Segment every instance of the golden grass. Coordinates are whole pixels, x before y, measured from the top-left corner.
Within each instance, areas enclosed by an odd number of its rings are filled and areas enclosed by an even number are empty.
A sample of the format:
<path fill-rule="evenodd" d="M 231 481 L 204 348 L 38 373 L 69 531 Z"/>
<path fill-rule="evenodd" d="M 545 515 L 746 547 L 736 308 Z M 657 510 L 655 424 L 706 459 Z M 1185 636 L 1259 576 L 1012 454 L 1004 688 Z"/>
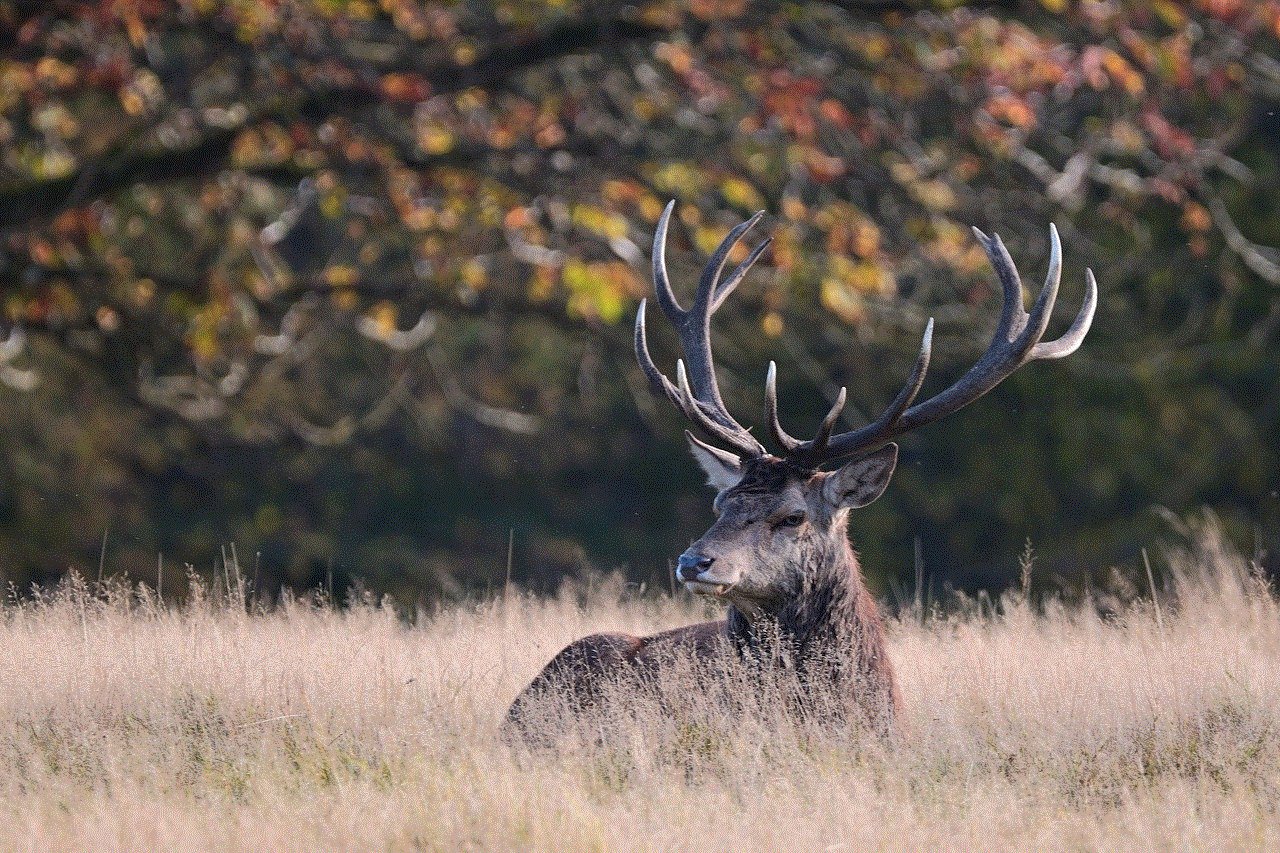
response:
<path fill-rule="evenodd" d="M 905 620 L 891 625 L 891 647 L 906 705 L 898 740 L 887 747 L 862 733 L 823 731 L 760 709 L 744 716 L 690 696 L 688 707 L 589 744 L 539 754 L 508 748 L 496 732 L 510 699 L 564 642 L 599 629 L 649 631 L 699 618 L 700 604 L 686 600 L 618 602 L 615 593 L 584 611 L 569 602 L 519 598 L 446 610 L 411 627 L 373 605 L 339 613 L 298 604 L 259 617 L 201 602 L 178 611 L 125 599 L 102 601 L 71 588 L 43 604 L 9 608 L 0 629 L 0 850 L 533 850 L 537 851 L 718 850 L 1280 850 L 1280 622 L 1273 602 L 1209 530 L 1198 553 L 1176 557 L 1178 601 L 1164 601 L 1161 630 L 1151 607 L 1107 623 L 1085 612 L 1031 613 L 1013 603 L 1000 619 Z"/>

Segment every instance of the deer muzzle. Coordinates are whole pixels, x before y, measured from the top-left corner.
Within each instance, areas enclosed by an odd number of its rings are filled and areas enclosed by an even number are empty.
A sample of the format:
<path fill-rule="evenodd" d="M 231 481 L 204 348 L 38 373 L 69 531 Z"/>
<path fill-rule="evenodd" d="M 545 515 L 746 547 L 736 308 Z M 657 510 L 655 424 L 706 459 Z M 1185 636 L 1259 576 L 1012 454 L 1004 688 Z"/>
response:
<path fill-rule="evenodd" d="M 734 584 L 732 579 L 719 577 L 714 569 L 716 558 L 701 552 L 686 552 L 679 557 L 676 577 L 692 592 L 711 595 L 722 595 Z"/>

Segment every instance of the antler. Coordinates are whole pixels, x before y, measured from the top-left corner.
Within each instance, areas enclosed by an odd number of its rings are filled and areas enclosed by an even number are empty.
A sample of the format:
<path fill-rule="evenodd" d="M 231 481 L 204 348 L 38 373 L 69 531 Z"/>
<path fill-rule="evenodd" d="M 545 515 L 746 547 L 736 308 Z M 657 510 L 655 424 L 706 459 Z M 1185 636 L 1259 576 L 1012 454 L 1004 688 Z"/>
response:
<path fill-rule="evenodd" d="M 1091 270 L 1086 270 L 1086 296 L 1070 328 L 1057 340 L 1042 342 L 1059 288 L 1061 273 L 1061 245 L 1056 228 L 1050 223 L 1050 258 L 1046 281 L 1029 314 L 1024 310 L 1020 277 L 1001 239 L 973 229 L 1001 283 L 1002 307 L 998 327 L 986 352 L 955 384 L 923 402 L 912 405 L 923 384 L 931 354 L 933 319 L 929 319 L 914 368 L 897 397 L 876 421 L 853 431 L 832 435 L 834 425 L 845 404 L 846 390 L 842 388 L 814 438 L 805 442 L 788 434 L 779 422 L 775 364 L 770 362 L 765 385 L 768 426 L 784 457 L 811 469 L 833 460 L 867 452 L 904 433 L 956 411 L 986 393 L 1030 360 L 1062 358 L 1076 351 L 1090 327 L 1097 303 L 1097 285 Z M 655 388 L 661 391 L 703 432 L 747 458 L 765 456 L 765 448 L 727 412 L 714 377 L 709 331 L 710 316 L 724 301 L 771 242 L 766 238 L 726 279 L 723 274 L 728 255 L 746 231 L 760 220 L 762 212 L 731 230 L 703 270 L 693 305 L 684 311 L 674 299 L 665 268 L 665 244 L 674 200 L 665 207 L 655 232 L 652 264 L 656 296 L 659 306 L 676 327 L 688 364 L 687 374 L 684 360 L 677 362 L 677 383 L 673 383 L 656 368 L 647 348 L 645 299 L 638 308 L 634 340 L 637 360 Z"/>
<path fill-rule="evenodd" d="M 767 237 L 727 277 L 723 275 L 728 256 L 743 234 L 761 219 L 762 211 L 731 230 L 715 251 L 701 276 L 694 302 L 688 310 L 682 309 L 676 301 L 668 280 L 665 262 L 665 251 L 669 221 L 675 202 L 671 200 L 662 212 L 655 232 L 652 256 L 652 271 L 658 305 L 675 326 L 688 363 L 687 373 L 684 359 L 677 362 L 677 383 L 673 384 L 655 365 L 648 351 L 645 320 L 647 300 L 642 300 L 637 313 L 634 342 L 637 359 L 655 389 L 661 391 L 697 426 L 713 439 L 731 447 L 745 458 L 763 456 L 766 449 L 728 413 L 720 394 L 714 373 L 709 330 L 710 317 L 739 283 L 771 242 Z"/>
<path fill-rule="evenodd" d="M 770 430 L 787 457 L 810 467 L 842 457 L 864 453 L 904 433 L 956 411 L 986 393 L 1029 360 L 1062 358 L 1076 351 L 1089 329 L 1097 303 L 1097 285 L 1091 270 L 1086 270 L 1086 295 L 1078 313 L 1068 330 L 1057 340 L 1042 342 L 1059 287 L 1061 272 L 1061 246 L 1056 228 L 1050 223 L 1050 259 L 1045 285 L 1036 299 L 1030 314 L 1024 311 L 1020 278 L 1009 254 L 999 236 L 989 237 L 975 227 L 974 232 L 987 254 L 1002 287 L 1002 309 L 999 323 L 988 350 L 955 384 L 923 402 L 911 406 L 921 387 L 930 358 L 933 324 L 932 318 L 927 324 L 918 358 L 907 382 L 895 400 L 876 421 L 858 429 L 832 436 L 830 432 L 846 400 L 843 388 L 813 440 L 800 441 L 787 434 L 778 421 L 775 365 L 771 362 L 765 384 Z"/>

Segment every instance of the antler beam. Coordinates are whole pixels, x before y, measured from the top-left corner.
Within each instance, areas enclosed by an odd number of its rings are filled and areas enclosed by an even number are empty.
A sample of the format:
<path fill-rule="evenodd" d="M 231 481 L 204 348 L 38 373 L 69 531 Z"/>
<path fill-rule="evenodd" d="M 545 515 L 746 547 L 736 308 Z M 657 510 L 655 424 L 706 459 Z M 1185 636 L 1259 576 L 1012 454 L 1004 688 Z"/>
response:
<path fill-rule="evenodd" d="M 977 362 L 955 384 L 923 402 L 911 406 L 921 387 L 930 358 L 933 321 L 928 322 L 917 361 L 908 381 L 893 403 L 876 421 L 858 429 L 830 437 L 830 425 L 843 405 L 844 391 L 812 441 L 799 441 L 786 434 L 778 422 L 775 369 L 771 363 L 766 389 L 771 430 L 788 457 L 809 466 L 870 451 L 897 436 L 956 411 L 985 394 L 1028 361 L 1062 358 L 1078 349 L 1092 323 L 1097 301 L 1097 284 L 1091 270 L 1086 270 L 1086 294 L 1080 309 L 1068 330 L 1057 340 L 1042 342 L 1058 291 L 1061 275 L 1061 246 L 1056 227 L 1050 223 L 1050 258 L 1046 281 L 1029 314 L 1023 308 L 1021 279 L 1000 236 L 989 237 L 975 227 L 974 233 L 987 254 L 1001 284 L 1002 300 L 1001 317 L 990 345 Z"/>

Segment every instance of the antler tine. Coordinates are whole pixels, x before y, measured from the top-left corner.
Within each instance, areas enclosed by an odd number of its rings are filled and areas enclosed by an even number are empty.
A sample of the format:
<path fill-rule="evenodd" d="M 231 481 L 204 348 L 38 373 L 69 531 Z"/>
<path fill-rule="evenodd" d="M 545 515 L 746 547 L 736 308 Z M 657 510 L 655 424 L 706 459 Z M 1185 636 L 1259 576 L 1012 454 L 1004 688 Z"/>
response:
<path fill-rule="evenodd" d="M 781 441 L 789 456 L 810 464 L 819 464 L 827 459 L 847 454 L 854 451 L 840 452 L 840 444 L 850 435 L 896 435 L 895 429 L 901 416 L 918 394 L 923 384 L 930 360 L 934 322 L 931 317 L 926 325 L 919 353 L 908 380 L 890 405 L 874 423 L 856 431 L 838 436 L 836 445 L 829 445 L 830 434 L 836 419 L 844 406 L 846 389 L 842 388 L 835 403 L 820 426 L 818 433 L 812 441 L 800 442 L 788 436 L 791 446 Z M 767 383 L 766 395 L 769 399 L 771 421 L 777 423 L 776 390 L 771 391 Z"/>
<path fill-rule="evenodd" d="M 674 209 L 675 201 L 671 199 L 662 212 L 655 230 L 652 253 L 652 276 L 654 281 L 655 293 L 660 307 L 672 322 L 679 324 L 686 314 L 676 301 L 669 282 L 665 261 L 667 236 L 670 216 Z"/>
<path fill-rule="evenodd" d="M 755 262 L 753 257 L 735 269 L 727 281 L 721 282 L 725 265 L 730 254 L 745 232 L 758 223 L 765 212 L 759 211 L 750 218 L 732 228 L 718 246 L 701 275 L 695 307 L 705 304 L 708 313 L 735 287 L 747 270 L 743 267 Z M 753 254 L 757 257 L 762 248 L 758 247 Z"/>
<path fill-rule="evenodd" d="M 1078 349 L 1090 327 L 1095 313 L 1098 295 L 1096 279 L 1090 268 L 1086 270 L 1086 296 L 1078 313 L 1072 324 L 1064 334 L 1054 341 L 1037 343 L 1031 350 L 1030 359 L 1040 359 L 1049 360 L 1064 357 L 1073 353 Z"/>
<path fill-rule="evenodd" d="M 645 318 L 646 300 L 642 300 L 638 309 L 634 340 L 634 345 L 638 362 L 655 389 L 662 391 L 670 401 L 683 411 L 685 410 L 685 402 L 679 388 L 657 369 L 648 351 Z M 714 422 L 714 414 L 709 403 L 692 398 L 700 417 L 711 418 Z M 679 365 L 683 370 L 683 362 Z"/>
<path fill-rule="evenodd" d="M 972 231 L 986 254 L 1001 285 L 1001 315 L 995 334 L 996 338 L 1007 339 L 1021 332 L 1027 317 L 1023 304 L 1021 281 L 1013 261 L 999 235 L 990 237 L 975 226 Z"/>
<path fill-rule="evenodd" d="M 1050 243 L 1050 256 L 1045 283 L 1036 299 L 1031 312 L 1024 320 L 1024 326 L 1013 341 L 1014 351 L 1020 359 L 1024 359 L 1046 330 L 1060 284 L 1061 276 L 1061 247 L 1055 224 L 1049 223 Z M 999 245 L 1003 251 L 998 255 L 1000 264 L 1007 265 L 1013 276 L 1018 276 L 1011 260 L 1001 241 Z M 1018 306 L 1021 310 L 1021 295 L 1019 287 Z M 992 256 L 993 267 L 997 265 L 996 257 Z"/>
<path fill-rule="evenodd" d="M 685 433 L 689 441 L 695 444 L 713 457 L 718 459 L 726 468 L 731 469 L 738 467 L 742 460 L 737 456 L 721 449 L 704 441 L 692 432 L 686 429 Z"/>
<path fill-rule="evenodd" d="M 804 443 L 792 454 L 813 464 L 870 450 L 904 433 L 956 411 L 986 393 L 1028 361 L 1066 356 L 1077 348 L 1090 327 L 1096 306 L 1097 288 L 1091 272 L 1086 275 L 1086 294 L 1081 308 L 1068 331 L 1056 341 L 1039 343 L 1048 323 L 1061 277 L 1061 247 L 1056 228 L 1050 225 L 1050 261 L 1046 281 L 1029 315 L 1023 310 L 1020 279 L 1000 237 L 989 238 L 975 228 L 975 234 L 986 251 L 1002 287 L 1002 315 L 995 334 L 985 353 L 956 383 L 926 401 L 910 406 L 921 386 L 930 356 L 933 321 L 927 326 L 921 351 L 910 379 L 888 410 L 874 423 L 832 438 L 824 449 L 816 441 Z"/>
<path fill-rule="evenodd" d="M 717 291 L 729 254 L 745 232 L 757 223 L 763 215 L 763 211 L 732 228 L 713 253 L 701 276 L 693 306 L 679 318 L 672 318 L 679 328 L 683 347 L 688 358 L 688 368 L 695 398 L 705 403 L 715 419 L 726 425 L 742 429 L 729 414 L 721 396 L 715 376 L 711 350 L 709 322 L 714 308 L 721 300 L 717 296 Z"/>
<path fill-rule="evenodd" d="M 753 265 L 772 243 L 772 237 L 766 237 L 737 268 L 724 280 L 717 287 L 711 303 L 710 311 L 714 313 L 742 280 Z M 756 214 L 758 219 L 760 214 Z"/>
<path fill-rule="evenodd" d="M 694 307 L 689 312 L 681 308 L 670 286 L 665 264 L 665 252 L 670 217 L 676 203 L 673 199 L 664 208 L 655 231 L 652 261 L 652 268 L 656 294 L 661 308 L 672 321 L 678 324 L 696 309 L 704 293 L 711 294 L 708 313 L 714 313 L 772 242 L 772 237 L 767 238 L 751 252 L 747 259 L 737 266 L 727 279 L 721 280 L 724 265 L 730 252 L 745 232 L 759 222 L 764 212 L 760 211 L 731 230 L 717 248 L 702 275 Z"/>
<path fill-rule="evenodd" d="M 803 446 L 804 442 L 789 435 L 782 427 L 779 419 L 776 380 L 776 362 L 770 361 L 766 377 L 765 391 L 768 423 L 770 431 L 776 443 L 782 447 L 785 453 L 789 455 L 793 454 Z"/>
<path fill-rule="evenodd" d="M 895 399 L 881 416 L 880 421 L 886 424 L 895 422 L 913 401 L 921 389 L 930 361 L 934 319 L 930 318 L 927 322 L 917 360 L 907 381 Z"/>
<path fill-rule="evenodd" d="M 820 425 L 817 433 L 812 443 L 815 451 L 820 452 L 825 449 L 837 419 L 845 404 L 847 391 L 846 387 L 841 387 L 836 400 Z"/>
<path fill-rule="evenodd" d="M 708 408 L 693 396 L 683 360 L 677 360 L 677 382 L 680 396 L 678 406 L 688 419 L 712 437 L 742 451 L 749 456 L 759 456 L 765 454 L 765 449 L 743 428 L 735 423 L 733 427 L 722 424 L 714 418 Z"/>
<path fill-rule="evenodd" d="M 647 299 L 642 298 L 637 311 L 634 335 L 634 349 L 640 366 L 654 388 L 663 392 L 678 408 L 681 404 L 679 391 L 662 372 L 658 369 L 652 359 L 647 346 L 646 315 Z"/>
<path fill-rule="evenodd" d="M 1025 360 L 1055 359 L 1071 354 L 1078 348 L 1089 328 L 1096 308 L 1097 294 L 1096 280 L 1091 270 L 1086 270 L 1086 293 L 1080 309 L 1068 330 L 1055 341 L 1040 342 L 1048 323 L 1060 284 L 1062 263 L 1061 241 L 1055 224 L 1049 223 L 1050 254 L 1046 280 L 1029 316 L 1022 309 L 1020 280 L 1007 249 L 998 235 L 991 239 L 975 229 L 1005 289 L 1002 311 L 1002 327 L 1005 317 L 1011 315 L 1016 318 L 1012 327 L 1003 330 L 1011 337 L 1017 336 L 1015 350 L 1026 354 Z M 1009 310 L 1009 291 L 1006 282 L 1014 282 L 1013 312 Z M 997 337 L 1002 333 L 998 327 Z"/>
<path fill-rule="evenodd" d="M 763 212 L 734 227 L 719 245 L 702 273 L 694 302 L 688 310 L 681 308 L 671 288 L 665 262 L 666 241 L 675 200 L 665 205 L 655 230 L 652 263 L 655 293 L 659 306 L 676 328 L 687 362 L 679 361 L 677 383 L 673 384 L 654 364 L 647 345 L 646 301 L 642 300 L 637 313 L 634 342 L 638 362 L 655 389 L 662 391 L 691 421 L 717 440 L 726 442 L 744 456 L 764 455 L 764 447 L 729 414 L 719 391 L 714 372 L 709 329 L 710 316 L 760 256 L 764 247 L 758 247 L 725 280 L 721 280 L 729 254 L 745 232 L 759 221 Z"/>
<path fill-rule="evenodd" d="M 713 309 L 713 292 L 732 247 L 746 230 L 759 219 L 759 215 L 731 230 L 714 253 L 702 274 L 693 305 L 687 310 L 681 308 L 671 288 L 665 265 L 666 243 L 670 220 L 675 204 L 673 199 L 664 207 L 655 232 L 652 265 L 656 296 L 660 307 L 677 329 L 688 363 L 694 399 L 700 401 L 723 426 L 737 425 L 727 411 L 715 380 L 710 348 L 709 319 Z"/>

